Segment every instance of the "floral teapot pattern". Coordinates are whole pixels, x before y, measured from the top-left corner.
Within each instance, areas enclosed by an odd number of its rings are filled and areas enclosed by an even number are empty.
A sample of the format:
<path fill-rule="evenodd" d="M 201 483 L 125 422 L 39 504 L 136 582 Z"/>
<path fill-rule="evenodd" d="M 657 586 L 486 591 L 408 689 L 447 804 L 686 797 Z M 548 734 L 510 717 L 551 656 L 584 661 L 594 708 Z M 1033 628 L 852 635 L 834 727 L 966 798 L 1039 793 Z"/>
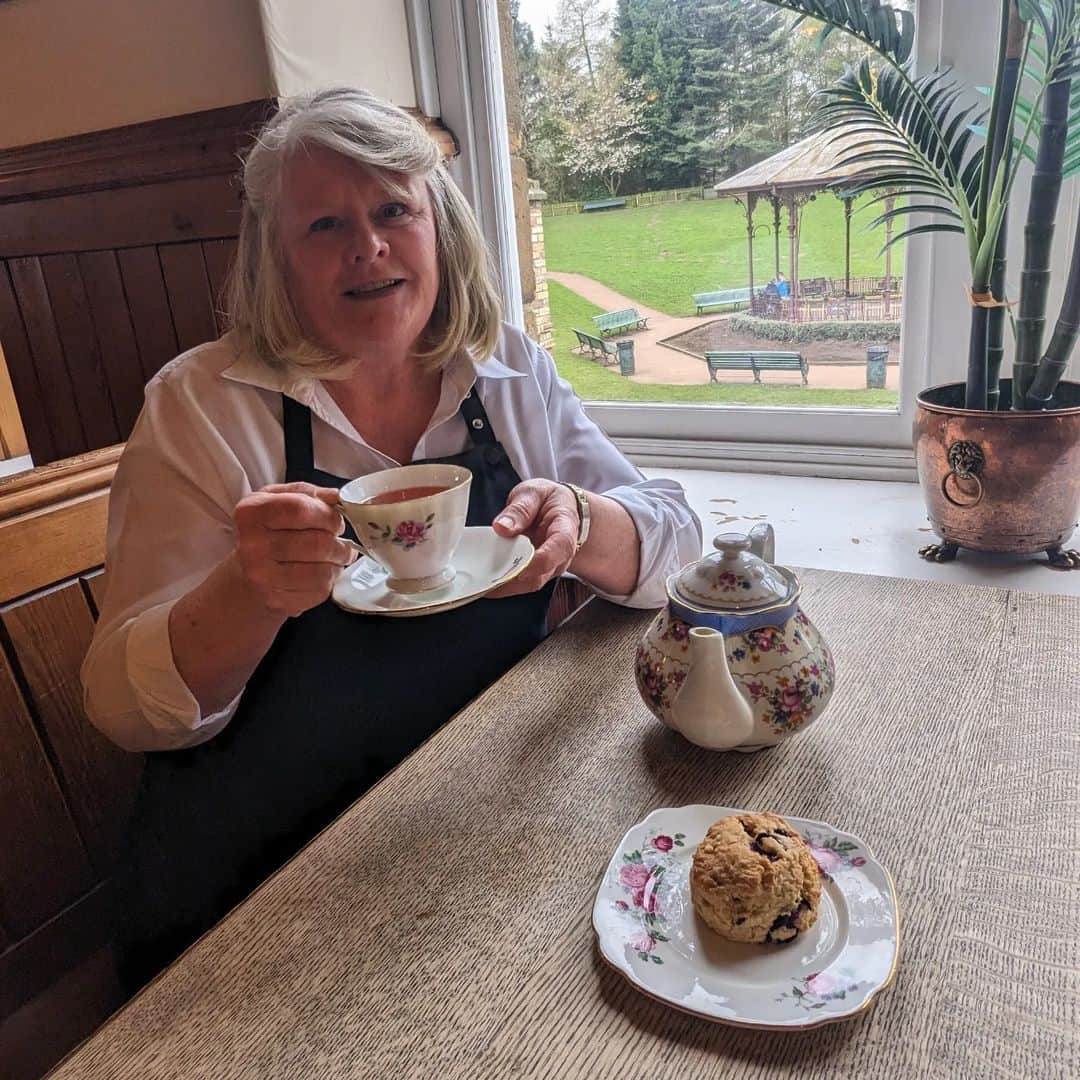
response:
<path fill-rule="evenodd" d="M 638 648 L 635 660 L 636 681 L 644 702 L 658 719 L 699 745 L 714 749 L 736 749 L 747 752 L 776 744 L 804 729 L 824 712 L 835 685 L 835 665 L 827 645 L 799 606 L 800 585 L 794 572 L 774 564 L 774 535 L 771 525 L 755 526 L 750 535 L 722 534 L 714 538 L 716 552 L 672 575 L 667 581 L 668 605 L 653 620 Z"/>

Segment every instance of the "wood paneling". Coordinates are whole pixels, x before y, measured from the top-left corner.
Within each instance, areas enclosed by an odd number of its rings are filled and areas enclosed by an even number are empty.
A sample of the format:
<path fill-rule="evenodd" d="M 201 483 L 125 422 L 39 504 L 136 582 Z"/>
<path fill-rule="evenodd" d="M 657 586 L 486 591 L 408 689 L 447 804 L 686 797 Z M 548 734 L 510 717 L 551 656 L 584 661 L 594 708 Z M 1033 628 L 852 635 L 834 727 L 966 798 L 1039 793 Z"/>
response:
<path fill-rule="evenodd" d="M 0 551 L 4 552 L 0 564 L 0 603 L 36 590 L 42 581 L 55 581 L 74 576 L 104 561 L 108 492 L 100 491 L 79 496 L 54 509 L 37 510 L 18 517 L 0 521 Z"/>
<path fill-rule="evenodd" d="M 142 247 L 118 252 L 118 258 L 129 312 L 134 328 L 144 384 L 177 353 L 177 343 L 157 247 Z"/>
<path fill-rule="evenodd" d="M 0 785 L 0 850 L 0 919 L 10 939 L 20 939 L 83 895 L 93 884 L 90 864 L 5 652 L 0 649 L 0 759 L 3 763 L 3 781 Z"/>
<path fill-rule="evenodd" d="M 127 437 L 134 425 L 143 402 L 143 383 L 138 377 L 141 370 L 135 332 L 122 281 L 116 251 L 83 252 L 76 256 L 87 298 L 105 380 L 108 385 L 118 431 L 118 440 Z"/>
<path fill-rule="evenodd" d="M 21 313 L 39 387 L 49 420 L 55 453 L 60 457 L 77 454 L 89 446 L 75 402 L 71 377 L 67 369 L 40 260 L 31 257 L 11 259 L 8 263 L 17 302 Z"/>
<path fill-rule="evenodd" d="M 22 317 L 15 295 L 9 266 L 0 259 L 0 338 L 3 342 L 9 375 L 12 383 L 29 445 L 40 462 L 53 461 L 59 456 L 53 438 L 52 426 L 46 411 Z"/>
<path fill-rule="evenodd" d="M 22 203 L 0 204 L 0 257 L 82 251 L 234 236 L 238 233 L 241 206 L 239 192 L 228 176 L 198 178 L 145 186 L 108 190 Z"/>
<path fill-rule="evenodd" d="M 236 252 L 237 241 L 232 238 L 203 242 L 203 255 L 209 281 L 218 335 L 225 331 L 227 321 L 224 316 L 226 298 L 225 291 L 229 271 Z"/>
<path fill-rule="evenodd" d="M 101 569 L 81 576 L 81 581 L 93 607 L 95 621 L 101 610 L 105 594 L 106 574 L 105 570 Z"/>
<path fill-rule="evenodd" d="M 202 243 L 164 245 L 159 248 L 159 255 L 179 351 L 184 351 L 216 338 L 217 330 L 210 284 L 203 258 Z"/>
<path fill-rule="evenodd" d="M 0 203 L 17 201 L 205 175 L 233 175 L 237 170 L 237 153 L 249 143 L 251 135 L 275 108 L 270 100 L 261 100 L 0 151 Z"/>
<path fill-rule="evenodd" d="M 120 834 L 128 818 L 141 768 L 141 756 L 123 752 L 99 733 L 84 718 L 79 670 L 93 633 L 94 618 L 78 579 L 0 609 L 0 619 L 36 710 L 39 727 L 59 767 L 63 792 L 97 873 L 108 874 L 114 865 Z"/>
<path fill-rule="evenodd" d="M 86 441 L 91 446 L 105 446 L 121 441 L 122 436 L 118 427 L 103 368 L 100 343 L 90 314 L 88 298 L 76 256 L 72 254 L 61 254 L 41 258 L 41 268 L 50 303 L 71 390 L 71 401 L 79 417 Z"/>
<path fill-rule="evenodd" d="M 111 894 L 107 883 L 99 883 L 33 932 L 0 954 L 0 1017 L 8 1015 L 92 953 L 102 948 L 108 942 L 112 915 L 109 907 Z"/>

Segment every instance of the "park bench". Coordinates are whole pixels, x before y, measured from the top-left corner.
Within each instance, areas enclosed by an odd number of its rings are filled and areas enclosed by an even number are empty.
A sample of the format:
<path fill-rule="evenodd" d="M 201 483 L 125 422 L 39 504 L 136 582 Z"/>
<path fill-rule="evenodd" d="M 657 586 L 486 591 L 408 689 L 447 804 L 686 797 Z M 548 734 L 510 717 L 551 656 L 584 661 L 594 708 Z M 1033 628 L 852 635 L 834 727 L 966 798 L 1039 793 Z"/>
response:
<path fill-rule="evenodd" d="M 635 308 L 629 308 L 593 316 L 593 321 L 596 325 L 601 335 L 605 337 L 615 333 L 646 328 L 648 319 L 639 316 Z"/>
<path fill-rule="evenodd" d="M 706 307 L 726 305 L 732 305 L 749 302 L 751 298 L 751 291 L 749 287 L 737 288 L 692 294 L 697 314 L 701 314 Z"/>
<path fill-rule="evenodd" d="M 608 364 L 617 362 L 617 346 L 612 342 L 581 330 L 573 329 L 578 341 L 578 352 L 583 356 L 587 350 L 592 359 L 597 360 L 602 363 Z"/>
<path fill-rule="evenodd" d="M 805 386 L 808 381 L 808 364 L 801 354 L 790 352 L 706 351 L 705 356 L 711 381 L 718 382 L 717 374 L 724 371 L 752 371 L 756 383 L 761 383 L 760 372 L 765 371 L 788 371 L 800 373 Z"/>
<path fill-rule="evenodd" d="M 607 210 L 611 209 L 624 208 L 626 205 L 626 198 L 610 198 L 609 199 L 593 200 L 582 203 L 581 213 Z"/>

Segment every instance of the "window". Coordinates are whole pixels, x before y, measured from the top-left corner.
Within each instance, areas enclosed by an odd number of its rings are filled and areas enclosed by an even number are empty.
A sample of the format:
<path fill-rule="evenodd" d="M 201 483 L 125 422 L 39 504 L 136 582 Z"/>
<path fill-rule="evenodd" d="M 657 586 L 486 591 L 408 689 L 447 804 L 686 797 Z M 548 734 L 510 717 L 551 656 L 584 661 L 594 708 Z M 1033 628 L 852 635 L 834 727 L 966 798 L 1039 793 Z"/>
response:
<path fill-rule="evenodd" d="M 791 386 L 784 405 L 702 403 L 694 400 L 661 400 L 660 393 L 598 401 L 585 382 L 579 388 L 592 415 L 635 460 L 651 465 L 760 468 L 824 475 L 915 478 L 909 437 L 916 393 L 924 387 L 962 377 L 967 329 L 963 289 L 966 261 L 962 248 L 949 237 L 921 238 L 912 242 L 889 276 L 903 277 L 902 342 L 903 362 L 897 371 L 895 405 L 867 408 L 852 404 L 820 406 L 799 403 L 800 385 Z M 458 177 L 481 214 L 485 230 L 498 254 L 509 316 L 524 325 L 526 317 L 516 254 L 522 235 L 515 227 L 508 124 L 500 51 L 500 4 L 505 28 L 509 0 L 457 0 L 429 5 L 442 117 L 463 141 Z M 978 0 L 919 0 L 917 51 L 925 67 L 947 63 L 975 83 L 985 80 L 996 27 L 976 18 Z M 779 238 L 781 267 L 792 281 L 786 209 L 782 207 L 781 235 L 776 237 L 774 208 L 767 198 L 755 207 L 754 287 L 775 276 L 776 242 Z M 661 311 L 660 284 L 646 281 L 640 266 L 624 265 L 608 280 L 632 282 L 615 293 Z M 843 206 L 830 193 L 814 199 L 810 225 L 804 205 L 803 232 L 843 230 Z M 575 228 L 594 228 L 615 236 L 629 219 L 629 208 L 573 214 Z M 720 209 L 699 183 L 698 198 L 659 204 L 654 217 L 683 213 L 693 233 L 693 216 Z M 549 212 L 546 240 L 560 266 L 574 243 L 569 224 Z M 710 268 L 701 262 L 671 289 L 688 308 L 698 274 L 707 279 Z M 577 368 L 623 383 L 617 355 L 607 365 L 582 357 Z M 840 275 L 800 272 L 821 269 L 807 245 L 795 259 L 798 279 Z M 610 267 L 596 270 L 605 253 L 595 251 L 581 264 L 596 277 L 611 273 Z M 594 310 L 581 306 L 561 334 L 590 321 Z M 705 384 L 705 360 L 687 355 L 702 371 L 695 393 L 714 390 Z M 604 59 L 603 50 L 592 50 L 588 61 L 599 76 Z M 622 246 L 613 258 L 629 265 L 635 261 Z M 731 279 L 704 280 L 700 292 L 709 285 L 732 286 Z M 716 150 L 739 150 L 738 140 L 730 139 Z M 789 380 L 786 373 L 762 375 L 763 381 Z M 561 292 L 552 305 L 556 315 L 567 294 Z M 883 265 L 881 274 L 853 273 L 852 277 L 885 278 Z M 690 262 L 692 236 L 680 256 Z M 821 227 L 811 220 L 819 212 L 828 219 Z M 1070 189 L 1066 202 L 1075 207 L 1076 192 Z M 749 279 L 749 263 L 744 253 L 741 265 Z M 737 214 L 741 208 L 733 202 L 724 211 Z M 839 214 L 828 218 L 829 203 Z M 832 279 L 826 290 L 837 292 Z"/>

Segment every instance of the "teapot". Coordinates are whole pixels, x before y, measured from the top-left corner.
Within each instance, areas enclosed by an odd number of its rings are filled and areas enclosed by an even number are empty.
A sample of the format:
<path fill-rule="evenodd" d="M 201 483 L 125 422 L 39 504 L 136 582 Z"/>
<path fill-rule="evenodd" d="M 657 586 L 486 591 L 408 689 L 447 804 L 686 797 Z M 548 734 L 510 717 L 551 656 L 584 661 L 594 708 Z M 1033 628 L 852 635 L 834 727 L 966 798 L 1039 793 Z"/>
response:
<path fill-rule="evenodd" d="M 637 650 L 634 666 L 638 688 L 648 708 L 659 720 L 703 748 L 749 752 L 777 744 L 804 729 L 824 712 L 835 685 L 835 665 L 829 649 L 799 605 L 800 585 L 793 571 L 774 564 L 774 531 L 769 524 L 755 526 L 748 535 L 728 533 L 714 537 L 715 552 L 669 576 L 667 583 L 668 604 L 651 623 Z"/>

